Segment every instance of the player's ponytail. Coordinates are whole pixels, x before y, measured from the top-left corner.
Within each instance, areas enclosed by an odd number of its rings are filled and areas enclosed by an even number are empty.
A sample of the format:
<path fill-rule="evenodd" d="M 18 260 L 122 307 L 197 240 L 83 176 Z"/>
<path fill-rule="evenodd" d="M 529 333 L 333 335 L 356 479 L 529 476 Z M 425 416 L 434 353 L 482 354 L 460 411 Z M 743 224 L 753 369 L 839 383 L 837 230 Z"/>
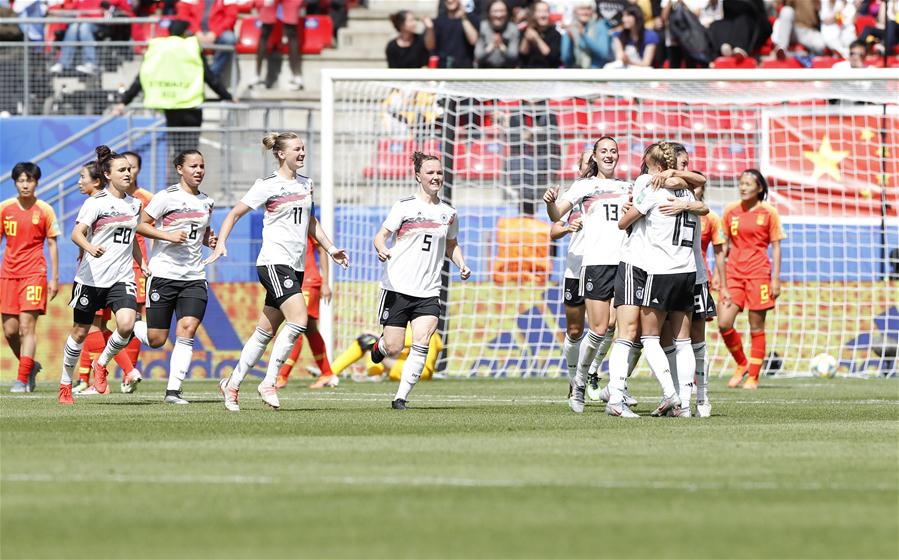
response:
<path fill-rule="evenodd" d="M 425 161 L 435 160 L 436 161 L 440 161 L 436 156 L 417 151 L 412 154 L 413 167 L 416 174 L 420 173 L 422 165 Z"/>
<path fill-rule="evenodd" d="M 125 157 L 114 152 L 106 145 L 102 145 L 95 148 L 95 152 L 97 155 L 96 163 L 102 174 L 109 173 L 111 169 L 111 165 L 114 160 Z M 106 182 L 105 179 L 101 181 L 104 187 Z"/>
<path fill-rule="evenodd" d="M 758 194 L 758 200 L 763 201 L 767 198 L 769 187 L 767 181 L 760 171 L 754 168 L 750 168 L 743 171 L 740 175 L 749 175 L 753 177 L 760 190 Z"/>
<path fill-rule="evenodd" d="M 676 169 L 677 165 L 675 148 L 673 144 L 668 142 L 662 142 L 658 144 L 662 159 L 661 163 L 664 170 L 669 169 Z"/>
<path fill-rule="evenodd" d="M 286 150 L 288 141 L 294 139 L 299 139 L 299 136 L 293 132 L 282 132 L 280 133 L 272 132 L 263 137 L 262 143 L 266 151 L 272 151 L 279 162 L 283 160 L 278 156 L 278 152 Z"/>

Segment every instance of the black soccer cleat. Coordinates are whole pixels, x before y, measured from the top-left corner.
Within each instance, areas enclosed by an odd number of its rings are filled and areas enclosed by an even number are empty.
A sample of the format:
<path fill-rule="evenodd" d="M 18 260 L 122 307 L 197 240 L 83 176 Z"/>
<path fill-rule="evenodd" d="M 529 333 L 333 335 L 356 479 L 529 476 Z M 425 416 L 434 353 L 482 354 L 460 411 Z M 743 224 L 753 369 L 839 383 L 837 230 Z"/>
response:
<path fill-rule="evenodd" d="M 407 405 L 407 401 L 403 399 L 396 399 L 392 401 L 391 405 L 392 409 L 399 410 L 406 410 L 407 408 L 406 403 Z"/>
<path fill-rule="evenodd" d="M 377 336 L 367 333 L 362 333 L 356 340 L 360 347 L 363 352 L 370 351 L 374 347 L 378 340 Z"/>
<path fill-rule="evenodd" d="M 378 340 L 373 345 L 370 352 L 371 361 L 376 364 L 381 363 L 386 356 L 381 351 L 379 347 Z"/>

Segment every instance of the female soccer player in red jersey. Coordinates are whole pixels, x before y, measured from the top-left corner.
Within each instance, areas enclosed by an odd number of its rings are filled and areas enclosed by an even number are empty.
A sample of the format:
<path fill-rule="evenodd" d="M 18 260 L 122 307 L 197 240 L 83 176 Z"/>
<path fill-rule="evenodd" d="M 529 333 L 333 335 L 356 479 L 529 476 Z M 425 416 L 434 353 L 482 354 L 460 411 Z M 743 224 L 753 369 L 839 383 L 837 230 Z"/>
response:
<path fill-rule="evenodd" d="M 315 389 L 338 386 L 339 380 L 332 372 L 324 340 L 317 327 L 321 301 L 330 302 L 331 292 L 329 285 L 330 256 L 310 234 L 307 240 L 307 247 L 302 288 L 308 314 L 307 328 L 305 336 L 309 341 L 314 359 L 320 371 L 320 377 L 309 387 Z M 300 355 L 303 344 L 303 337 L 298 337 L 287 359 L 281 367 L 275 386 L 279 389 L 286 386 L 292 369 Z M 319 253 L 319 263 L 316 262 L 315 253 Z M 314 246 L 318 251 L 311 251 Z"/>
<path fill-rule="evenodd" d="M 738 366 L 727 385 L 733 389 L 742 383 L 744 389 L 757 389 L 762 364 L 766 354 L 765 321 L 767 311 L 775 306 L 775 300 L 780 295 L 781 243 L 785 236 L 778 213 L 773 206 L 765 202 L 768 192 L 767 181 L 757 169 L 747 169 L 739 177 L 740 200 L 727 205 L 723 217 L 723 229 L 728 242 L 725 271 L 726 279 L 721 288 L 721 310 L 718 318 L 721 335 Z M 745 357 L 740 334 L 733 328 L 736 315 L 748 307 L 751 341 L 750 360 Z M 767 258 L 769 244 L 772 249 L 772 259 Z"/>
<path fill-rule="evenodd" d="M 11 173 L 18 195 L 0 203 L 0 218 L 2 225 L 0 240 L 5 236 L 6 244 L 0 269 L 0 309 L 6 341 L 19 362 L 17 378 L 11 390 L 14 394 L 32 392 L 35 387 L 35 377 L 41 366 L 34 360 L 36 345 L 36 324 L 39 316 L 45 314 L 47 301 L 56 297 L 58 290 L 58 254 L 57 241 L 60 231 L 54 211 L 48 204 L 36 198 L 35 193 L 41 174 L 40 168 L 32 162 L 20 162 L 15 165 Z M 44 240 L 47 241 L 52 269 L 49 284 L 47 278 L 47 265 L 43 252 Z"/>

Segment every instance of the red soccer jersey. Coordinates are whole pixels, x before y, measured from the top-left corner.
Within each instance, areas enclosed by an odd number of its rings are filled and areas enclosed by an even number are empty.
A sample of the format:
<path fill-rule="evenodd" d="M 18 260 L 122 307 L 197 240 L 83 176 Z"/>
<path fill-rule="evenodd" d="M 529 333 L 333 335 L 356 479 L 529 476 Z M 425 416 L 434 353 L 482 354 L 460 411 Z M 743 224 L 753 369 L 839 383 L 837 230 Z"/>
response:
<path fill-rule="evenodd" d="M 711 277 L 711 272 L 709 267 L 707 255 L 709 245 L 724 245 L 725 239 L 722 230 L 721 218 L 711 211 L 706 215 L 701 217 L 701 248 L 703 259 L 710 279 Z"/>
<path fill-rule="evenodd" d="M 137 188 L 132 197 L 139 199 L 142 203 L 142 208 L 145 209 L 149 203 L 153 195 L 152 193 L 142 188 Z M 138 245 L 145 260 L 148 260 L 148 250 L 145 238 L 141 235 L 135 234 Z M 133 261 L 133 268 L 137 273 L 141 273 L 140 265 L 135 261 Z"/>
<path fill-rule="evenodd" d="M 747 210 L 739 200 L 727 206 L 723 218 L 724 233 L 731 242 L 727 259 L 727 276 L 745 279 L 771 278 L 771 263 L 768 257 L 768 246 L 772 243 L 786 238 L 778 213 L 769 203 L 761 202 Z"/>
<path fill-rule="evenodd" d="M 322 285 L 322 277 L 317 264 L 315 255 L 318 250 L 318 244 L 310 234 L 307 239 L 307 245 L 304 269 L 303 288 L 320 288 Z"/>
<path fill-rule="evenodd" d="M 28 278 L 47 274 L 47 266 L 43 251 L 45 238 L 60 236 L 60 229 L 53 208 L 45 202 L 38 200 L 28 209 L 23 209 L 15 197 L 0 203 L 0 219 L 2 219 L 2 237 L 6 237 L 6 245 L 0 269 L 0 278 Z"/>

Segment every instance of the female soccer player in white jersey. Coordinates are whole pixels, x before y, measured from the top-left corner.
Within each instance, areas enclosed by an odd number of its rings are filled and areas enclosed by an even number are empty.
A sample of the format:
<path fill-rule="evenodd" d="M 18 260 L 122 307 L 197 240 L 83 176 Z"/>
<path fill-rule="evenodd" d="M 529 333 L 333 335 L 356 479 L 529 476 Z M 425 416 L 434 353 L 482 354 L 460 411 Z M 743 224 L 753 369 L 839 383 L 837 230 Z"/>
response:
<path fill-rule="evenodd" d="M 313 185 L 309 178 L 298 173 L 304 162 L 305 148 L 303 141 L 294 132 L 270 133 L 263 140 L 263 147 L 272 151 L 280 167 L 276 172 L 256 182 L 225 218 L 215 249 L 205 263 L 209 264 L 228 254 L 225 243 L 234 225 L 242 216 L 264 205 L 265 209 L 262 236 L 262 246 L 257 259 L 257 274 L 266 292 L 265 303 L 254 332 L 243 348 L 238 364 L 228 379 L 220 382 L 225 408 L 230 411 L 239 411 L 238 392 L 241 382 L 258 361 L 285 318 L 287 324 L 275 341 L 264 379 L 257 389 L 264 403 L 277 410 L 280 406 L 275 383 L 279 370 L 297 339 L 305 332 L 308 317 L 302 290 L 307 235 L 309 231 L 335 262 L 345 267 L 350 263 L 346 252 L 333 244 L 313 214 Z"/>
<path fill-rule="evenodd" d="M 663 141 L 646 152 L 645 161 L 649 174 L 638 177 L 634 190 L 639 192 L 633 204 L 619 222 L 619 227 L 623 230 L 634 226 L 629 239 L 630 263 L 622 263 L 623 296 L 627 303 L 640 305 L 640 332 L 645 354 L 652 370 L 662 386 L 664 397 L 652 415 L 659 416 L 680 405 L 679 389 L 675 387 L 665 353 L 660 344 L 661 329 L 666 317 L 671 316 L 675 329 L 676 360 L 680 371 L 695 372 L 695 361 L 690 340 L 690 320 L 694 304 L 693 295 L 696 272 L 696 263 L 693 248 L 693 232 L 699 225 L 689 212 L 674 213 L 661 211 L 660 205 L 671 202 L 668 198 L 694 200 L 683 179 L 676 177 L 663 178 L 665 189 L 645 188 L 654 178 L 648 175 L 658 175 L 666 169 L 676 169 L 675 147 Z M 623 389 L 623 376 L 612 374 L 610 383 L 611 397 L 606 412 L 619 416 L 637 416 L 621 404 Z M 682 376 L 681 385 L 687 382 L 688 376 Z"/>
<path fill-rule="evenodd" d="M 182 241 L 176 243 L 160 240 L 154 243 L 149 265 L 151 275 L 147 281 L 146 321 L 137 321 L 133 333 L 142 343 L 154 348 L 162 347 L 168 338 L 172 315 L 176 314 L 176 341 L 170 359 L 169 378 L 163 402 L 171 404 L 189 404 L 181 395 L 181 387 L 192 360 L 194 336 L 204 315 L 208 298 L 205 269 L 202 257 L 202 247 L 206 245 L 214 249 L 216 240 L 211 227 L 211 218 L 214 201 L 199 189 L 205 175 L 205 160 L 198 150 L 186 150 L 177 155 L 173 161 L 176 172 L 180 177 L 180 182 L 154 195 L 142 213 L 142 224 L 154 224 L 162 232 L 181 235 Z"/>
<path fill-rule="evenodd" d="M 404 347 L 406 324 L 412 323 L 412 346 L 403 368 L 399 387 L 391 405 L 393 409 L 405 410 L 409 393 L 420 378 L 426 360 L 430 338 L 436 330 L 441 308 L 439 297 L 441 286 L 441 274 L 444 258 L 448 256 L 459 269 L 462 280 L 469 278 L 471 271 L 466 265 L 461 247 L 457 244 L 458 218 L 454 208 L 440 200 L 439 195 L 444 179 L 442 165 L 437 157 L 416 152 L 412 156 L 415 179 L 420 185 L 416 193 L 395 203 L 373 241 L 379 260 L 386 263 L 380 284 L 379 319 L 384 328 L 383 333 L 371 350 L 371 361 L 378 363 L 388 356 L 395 357 L 401 353 Z M 388 247 L 388 239 L 393 239 L 393 245 Z"/>
<path fill-rule="evenodd" d="M 580 274 L 580 289 L 585 298 L 589 328 L 585 339 L 581 344 L 578 357 L 576 374 L 570 381 L 570 392 L 569 405 L 574 412 L 580 413 L 584 411 L 587 373 L 596 355 L 598 347 L 609 330 L 612 298 L 614 294 L 615 275 L 620 258 L 619 250 L 626 234 L 618 228 L 618 221 L 623 214 L 622 209 L 629 199 L 631 186 L 629 182 L 613 178 L 619 158 L 617 141 L 605 135 L 595 142 L 590 165 L 585 174 L 578 180 L 556 201 L 547 201 L 547 212 L 554 221 L 579 204 L 582 209 L 584 225 L 584 254 Z"/>
<path fill-rule="evenodd" d="M 71 240 L 84 252 L 76 272 L 72 298 L 69 305 L 73 308 L 74 324 L 65 344 L 58 403 L 69 405 L 74 404 L 72 393 L 72 376 L 79 360 L 84 340 L 99 309 L 111 306 L 116 318 L 116 326 L 102 352 L 92 364 L 95 387 L 100 394 L 107 390 L 107 375 L 106 364 L 128 344 L 135 321 L 137 306 L 132 261 L 142 259 L 139 248 L 134 241 L 134 234 L 139 222 L 141 202 L 127 195 L 131 179 L 131 166 L 126 158 L 114 153 L 105 145 L 96 148 L 98 166 L 102 172 L 103 189 L 85 200 L 77 216 Z"/>

